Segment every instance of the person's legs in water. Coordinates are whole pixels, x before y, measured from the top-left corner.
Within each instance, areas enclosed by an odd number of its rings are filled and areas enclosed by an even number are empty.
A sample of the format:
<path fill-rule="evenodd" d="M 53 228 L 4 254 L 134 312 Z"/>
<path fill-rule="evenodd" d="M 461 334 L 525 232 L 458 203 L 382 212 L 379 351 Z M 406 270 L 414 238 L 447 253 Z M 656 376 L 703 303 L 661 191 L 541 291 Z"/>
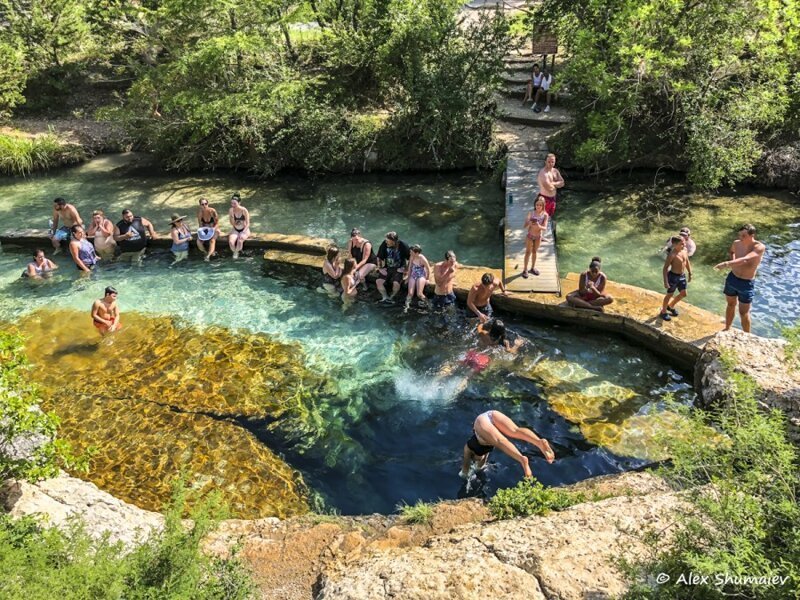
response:
<path fill-rule="evenodd" d="M 410 304 L 415 292 L 417 278 L 410 274 L 407 284 L 407 297 L 406 297 L 404 310 L 407 311 L 410 306 Z"/>
<path fill-rule="evenodd" d="M 381 295 L 382 301 L 387 301 L 388 297 L 385 286 L 388 276 L 384 276 L 384 275 L 379 274 L 376 280 L 376 286 L 378 290 Z"/>
<path fill-rule="evenodd" d="M 416 292 L 417 296 L 421 303 L 426 303 L 427 299 L 424 292 L 427 281 L 425 277 L 419 277 L 416 281 Z"/>
<path fill-rule="evenodd" d="M 238 238 L 238 234 L 239 233 L 233 232 L 228 235 L 228 237 L 229 247 L 232 253 L 236 253 L 237 243 Z"/>

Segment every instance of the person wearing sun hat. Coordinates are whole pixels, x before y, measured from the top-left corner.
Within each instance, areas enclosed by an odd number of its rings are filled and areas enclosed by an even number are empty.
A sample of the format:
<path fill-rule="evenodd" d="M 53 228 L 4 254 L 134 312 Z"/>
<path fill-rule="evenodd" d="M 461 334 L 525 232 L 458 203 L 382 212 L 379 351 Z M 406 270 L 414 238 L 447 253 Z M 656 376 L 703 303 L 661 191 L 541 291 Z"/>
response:
<path fill-rule="evenodd" d="M 171 250 L 175 257 L 175 259 L 172 264 L 178 263 L 187 258 L 192 234 L 185 222 L 186 216 L 174 213 L 171 218 L 171 227 L 170 234 L 173 241 Z"/>

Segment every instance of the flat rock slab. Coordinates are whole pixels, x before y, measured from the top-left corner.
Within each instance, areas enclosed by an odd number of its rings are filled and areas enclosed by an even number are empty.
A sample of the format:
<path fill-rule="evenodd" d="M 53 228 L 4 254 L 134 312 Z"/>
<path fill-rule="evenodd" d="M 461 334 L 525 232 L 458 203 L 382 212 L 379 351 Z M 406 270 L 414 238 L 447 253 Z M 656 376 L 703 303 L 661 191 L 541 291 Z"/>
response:
<path fill-rule="evenodd" d="M 244 244 L 244 249 L 256 249 L 277 248 L 320 255 L 324 255 L 327 248 L 334 241 L 322 238 L 315 238 L 299 235 L 291 235 L 275 233 L 253 233 Z M 0 233 L 0 244 L 29 246 L 38 245 L 44 248 L 50 248 L 50 240 L 46 230 L 38 229 L 23 229 L 21 230 L 8 230 Z M 171 247 L 172 241 L 169 231 L 156 232 L 159 237 L 154 240 L 149 240 L 148 247 Z M 217 243 L 218 250 L 223 250 L 227 248 L 226 232 L 224 231 Z"/>
<path fill-rule="evenodd" d="M 572 122 L 572 118 L 569 112 L 564 107 L 553 104 L 549 112 L 534 112 L 527 104 L 524 108 L 517 99 L 500 96 L 497 103 L 501 120 L 526 124 L 533 126 L 546 127 L 557 127 Z"/>

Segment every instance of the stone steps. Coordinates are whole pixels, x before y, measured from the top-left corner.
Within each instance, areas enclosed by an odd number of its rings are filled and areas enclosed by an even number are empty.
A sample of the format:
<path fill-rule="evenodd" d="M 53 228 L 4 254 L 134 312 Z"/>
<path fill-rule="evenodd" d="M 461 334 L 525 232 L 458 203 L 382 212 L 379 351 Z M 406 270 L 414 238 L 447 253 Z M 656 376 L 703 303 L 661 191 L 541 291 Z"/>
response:
<path fill-rule="evenodd" d="M 523 124 L 535 127 L 559 127 L 565 124 L 571 123 L 572 119 L 569 113 L 565 108 L 558 106 L 552 106 L 550 112 L 546 113 L 542 112 L 536 113 L 532 111 L 529 107 L 522 107 L 519 101 L 515 99 L 506 97 L 502 95 L 498 95 L 497 102 L 500 119 L 504 121 Z"/>

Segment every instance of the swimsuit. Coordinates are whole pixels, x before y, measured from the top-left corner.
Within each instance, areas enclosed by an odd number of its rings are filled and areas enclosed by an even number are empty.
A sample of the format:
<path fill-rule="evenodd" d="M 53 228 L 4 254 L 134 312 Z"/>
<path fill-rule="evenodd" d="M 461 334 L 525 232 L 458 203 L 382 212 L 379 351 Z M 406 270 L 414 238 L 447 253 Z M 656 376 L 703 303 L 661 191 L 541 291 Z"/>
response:
<path fill-rule="evenodd" d="M 323 269 L 323 285 L 329 285 L 334 287 L 338 294 L 343 291 L 340 280 L 332 276 Z M 341 270 L 333 268 L 333 265 L 326 259 L 324 264 L 330 265 L 333 270 L 339 272 L 341 278 Z"/>
<path fill-rule="evenodd" d="M 211 227 L 215 227 L 216 223 L 216 218 L 212 215 L 211 220 L 207 221 L 201 217 L 200 222 L 201 226 Z"/>
<path fill-rule="evenodd" d="M 486 316 L 491 317 L 493 313 L 492 308 L 490 302 L 487 302 L 487 304 L 482 306 L 476 306 L 475 308 L 480 312 L 485 314 Z"/>
<path fill-rule="evenodd" d="M 238 216 L 234 213 L 233 217 L 234 219 L 234 230 L 240 233 L 244 231 L 247 227 L 244 227 L 241 229 L 237 228 L 236 225 L 237 224 L 245 221 L 245 217 L 244 213 L 242 213 Z"/>
<path fill-rule="evenodd" d="M 677 274 L 670 271 L 667 274 L 668 286 L 667 293 L 670 294 L 674 293 L 676 289 L 681 292 L 687 289 L 687 281 L 685 273 Z"/>
<path fill-rule="evenodd" d="M 66 226 L 60 226 L 53 234 L 53 239 L 60 242 L 70 239 L 70 227 Z"/>
<path fill-rule="evenodd" d="M 547 196 L 543 194 L 539 194 L 545 199 L 545 213 L 552 218 L 554 214 L 556 207 L 556 196 Z"/>
<path fill-rule="evenodd" d="M 547 217 L 546 211 L 544 215 L 538 216 L 533 212 L 530 219 L 531 225 L 534 221 L 542 228 L 543 224 Z M 529 227 L 527 236 L 531 241 L 540 239 L 540 235 L 533 235 L 531 232 Z"/>
<path fill-rule="evenodd" d="M 180 241 L 177 244 L 173 242 L 171 249 L 173 253 L 183 252 L 187 252 L 189 249 L 189 241 L 187 241 L 191 239 L 191 232 L 188 231 L 185 226 L 178 230 L 178 237 Z"/>
<path fill-rule="evenodd" d="M 87 267 L 91 269 L 95 266 L 97 260 L 94 246 L 84 238 L 79 241 L 78 257 L 83 263 Z M 76 262 L 76 267 L 82 271 L 81 267 Z"/>
<path fill-rule="evenodd" d="M 432 303 L 435 308 L 443 308 L 456 302 L 456 295 L 452 292 L 449 293 L 444 295 L 435 294 Z"/>
<path fill-rule="evenodd" d="M 363 247 L 366 243 L 370 243 L 366 239 L 359 248 L 351 244 L 351 255 L 357 264 L 361 263 L 363 256 Z M 377 259 L 373 249 L 371 248 L 369 256 L 367 259 L 365 264 L 377 264 Z"/>
<path fill-rule="evenodd" d="M 589 271 L 584 273 L 585 279 L 585 285 L 591 282 L 594 286 L 598 290 L 602 288 L 605 282 L 605 276 L 601 274 L 598 277 L 596 281 L 592 281 L 589 276 Z M 579 296 L 586 301 L 590 302 L 597 299 L 601 297 L 601 294 L 591 291 L 587 290 L 583 292 L 579 292 Z"/>
<path fill-rule="evenodd" d="M 414 286 L 417 280 L 425 277 L 426 270 L 424 265 L 412 263 L 410 267 L 410 270 L 408 283 L 409 287 Z"/>
<path fill-rule="evenodd" d="M 93 324 L 97 329 L 103 333 L 109 332 L 110 327 L 109 325 L 93 319 Z M 122 327 L 118 316 L 116 322 L 117 325 L 116 330 L 120 330 Z"/>
<path fill-rule="evenodd" d="M 743 304 L 749 304 L 753 301 L 755 293 L 755 281 L 752 279 L 749 280 L 741 278 L 730 272 L 726 279 L 723 293 L 727 296 L 732 297 L 737 297 L 739 302 Z"/>
<path fill-rule="evenodd" d="M 481 444 L 474 429 L 473 434 L 467 443 L 468 448 L 477 456 L 482 456 L 491 452 L 494 448 L 494 446 Z M 477 417 L 486 416 L 492 425 L 494 425 L 492 415 L 493 411 L 489 410 Z"/>
<path fill-rule="evenodd" d="M 28 264 L 33 266 L 35 274 L 41 277 L 43 274 L 51 272 L 47 259 L 45 259 L 42 264 L 44 266 L 40 267 L 35 261 Z M 22 277 L 28 277 L 29 275 L 27 268 L 22 274 Z"/>

